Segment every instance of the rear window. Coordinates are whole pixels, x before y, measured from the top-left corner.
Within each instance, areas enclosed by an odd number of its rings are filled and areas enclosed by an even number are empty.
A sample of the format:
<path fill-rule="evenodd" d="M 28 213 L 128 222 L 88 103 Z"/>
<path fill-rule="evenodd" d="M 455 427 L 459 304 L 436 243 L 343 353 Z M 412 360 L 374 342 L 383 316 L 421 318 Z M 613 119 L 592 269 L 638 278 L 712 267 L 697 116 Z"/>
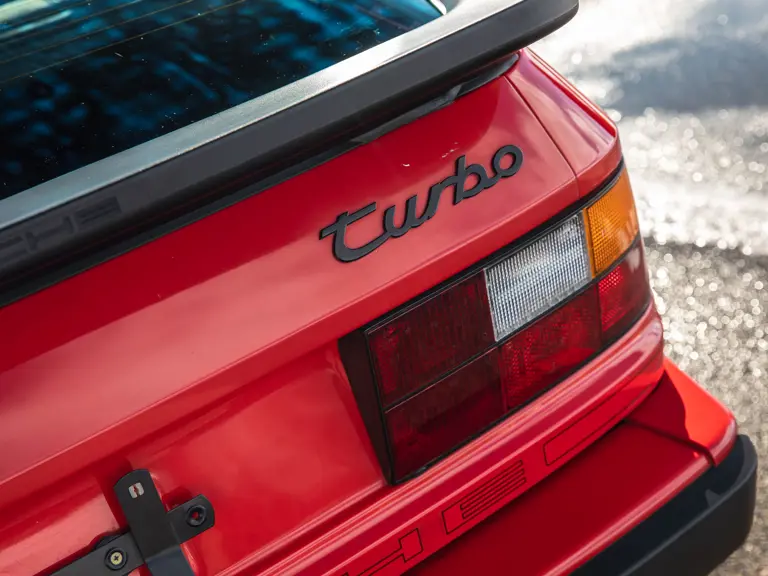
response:
<path fill-rule="evenodd" d="M 426 0 L 14 0 L 0 5 L 0 199 L 152 139 L 284 86 L 439 17 L 441 13 Z"/>

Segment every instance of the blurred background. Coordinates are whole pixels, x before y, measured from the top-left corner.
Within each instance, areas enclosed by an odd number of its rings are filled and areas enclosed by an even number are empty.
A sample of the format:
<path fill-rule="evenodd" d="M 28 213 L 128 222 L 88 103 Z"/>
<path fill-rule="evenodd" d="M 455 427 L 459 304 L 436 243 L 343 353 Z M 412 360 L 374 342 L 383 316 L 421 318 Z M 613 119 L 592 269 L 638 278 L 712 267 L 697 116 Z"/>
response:
<path fill-rule="evenodd" d="M 533 48 L 610 114 L 619 125 L 624 153 L 635 190 L 657 304 L 664 321 L 667 354 L 735 413 L 741 429 L 751 436 L 760 454 L 757 514 L 749 541 L 714 573 L 720 576 L 768 576 L 768 324 L 765 319 L 768 300 L 768 0 L 581 0 L 581 10 L 572 22 Z"/>

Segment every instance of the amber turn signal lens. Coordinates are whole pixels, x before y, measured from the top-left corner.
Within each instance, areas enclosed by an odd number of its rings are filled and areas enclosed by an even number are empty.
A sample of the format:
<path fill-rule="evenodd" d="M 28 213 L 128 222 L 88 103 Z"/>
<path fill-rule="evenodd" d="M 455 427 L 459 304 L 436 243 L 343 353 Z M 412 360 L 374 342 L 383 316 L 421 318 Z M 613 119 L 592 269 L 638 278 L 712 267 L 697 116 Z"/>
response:
<path fill-rule="evenodd" d="M 593 204 L 586 209 L 589 237 L 590 251 L 594 275 L 598 275 L 607 269 L 623 254 L 628 250 L 637 236 L 639 230 L 637 216 L 630 184 L 625 170 L 619 178 L 614 187 Z"/>

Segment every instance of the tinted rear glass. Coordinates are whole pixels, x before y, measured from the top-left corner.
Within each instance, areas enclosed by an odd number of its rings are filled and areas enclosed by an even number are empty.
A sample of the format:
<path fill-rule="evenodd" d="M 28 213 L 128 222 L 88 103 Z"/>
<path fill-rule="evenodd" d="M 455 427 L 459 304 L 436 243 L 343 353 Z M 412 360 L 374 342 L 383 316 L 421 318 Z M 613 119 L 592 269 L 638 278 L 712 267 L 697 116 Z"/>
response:
<path fill-rule="evenodd" d="M 427 0 L 13 0 L 0 2 L 0 198 L 6 197 L 279 88 L 419 26 L 441 15 Z"/>

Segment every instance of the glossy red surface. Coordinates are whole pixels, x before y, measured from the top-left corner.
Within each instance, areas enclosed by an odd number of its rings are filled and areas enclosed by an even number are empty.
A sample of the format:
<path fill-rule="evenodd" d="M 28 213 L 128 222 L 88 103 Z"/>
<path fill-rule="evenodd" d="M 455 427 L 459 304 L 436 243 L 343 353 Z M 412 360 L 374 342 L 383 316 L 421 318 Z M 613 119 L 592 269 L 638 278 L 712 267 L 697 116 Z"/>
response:
<path fill-rule="evenodd" d="M 514 559 L 515 574 L 522 576 L 566 574 L 608 545 L 662 506 L 710 465 L 710 449 L 703 441 L 722 448 L 718 462 L 727 454 L 736 437 L 735 421 L 720 404 L 680 371 L 673 363 L 665 358 L 663 378 L 657 389 L 626 417 L 623 423 L 574 460 L 565 468 L 418 567 L 413 573 L 422 576 L 485 573 L 496 573 Z"/>
<path fill-rule="evenodd" d="M 553 139 L 577 176 L 580 195 L 585 196 L 595 190 L 616 167 L 622 159 L 617 128 L 607 115 L 576 90 L 572 85 L 529 49 L 522 50 L 519 63 L 507 76 Z"/>
<path fill-rule="evenodd" d="M 111 490 L 117 479 L 133 468 L 150 468 L 165 504 L 171 507 L 200 492 L 208 497 L 216 508 L 216 526 L 184 546 L 198 575 L 311 574 L 396 574 L 429 556 L 568 462 L 653 391 L 662 374 L 661 322 L 652 308 L 610 349 L 529 406 L 410 482 L 396 488 L 386 485 L 337 352 L 337 339 L 428 289 L 551 218 L 576 201 L 590 178 L 602 180 L 617 167 L 615 140 L 585 106 L 527 53 L 515 72 L 493 82 L 442 109 L 288 181 L 0 310 L 0 512 L 7 520 L 0 528 L 0 575 L 42 574 L 85 551 L 100 537 L 124 525 Z M 331 241 L 317 236 L 339 214 L 376 202 L 380 211 L 350 226 L 347 243 L 359 246 L 381 232 L 381 211 L 416 194 L 423 207 L 429 187 L 450 174 L 458 155 L 488 167 L 495 150 L 513 143 L 525 152 L 520 172 L 454 207 L 446 193 L 434 218 L 355 263 L 341 264 L 332 257 Z M 571 107 L 569 113 L 532 103 L 533 114 L 519 94 L 527 94 L 521 78 Z M 577 171 L 579 146 L 592 150 L 592 169 Z M 715 447 L 717 435 L 697 434 Z M 574 124 L 555 133 L 553 124 Z"/>
<path fill-rule="evenodd" d="M 630 415 L 629 420 L 635 424 L 642 425 L 690 444 L 709 457 L 714 464 L 719 464 L 731 449 L 736 437 L 736 422 L 729 410 L 698 385 L 667 358 L 665 362 L 665 373 L 656 391 L 641 407 Z"/>
<path fill-rule="evenodd" d="M 130 468 L 149 467 L 168 507 L 200 492 L 209 497 L 217 510 L 217 527 L 194 539 L 186 548 L 200 575 L 262 572 L 269 574 L 359 573 L 382 558 L 405 534 L 418 530 L 424 558 L 542 479 L 590 443 L 579 437 L 572 441 L 580 444 L 551 466 L 543 458 L 543 446 L 573 424 L 591 416 L 592 410 L 620 390 L 630 390 L 633 398 L 645 396 L 653 389 L 661 374 L 661 357 L 658 351 L 662 330 L 657 314 L 651 309 L 633 330 L 612 349 L 542 398 L 535 410 L 524 410 L 417 478 L 397 488 L 386 487 L 369 446 L 334 345 L 312 353 L 206 411 L 189 416 L 184 424 L 168 429 L 83 472 L 81 478 L 100 488 L 81 504 L 69 506 L 67 495 L 57 492 L 74 481 L 55 484 L 50 491 L 19 504 L 25 513 L 19 516 L 6 509 L 12 519 L 0 531 L 0 574 L 13 572 L 16 558 L 25 558 L 24 570 L 34 575 L 51 565 L 51 557 L 68 558 L 117 525 L 114 516 L 106 513 L 111 503 L 111 482 Z M 447 534 L 443 518 L 453 506 L 494 481 L 500 470 L 518 461 L 524 462 L 526 484 L 518 489 L 498 495 Z M 39 543 L 40 519 L 55 517 L 59 526 L 66 526 L 67 537 L 50 546 L 46 554 L 35 554 L 33 546 Z M 630 407 L 617 405 L 612 417 L 617 419 Z"/>
<path fill-rule="evenodd" d="M 503 573 L 505 567 L 512 567 L 516 576 L 566 575 L 675 495 L 708 468 L 707 459 L 692 448 L 642 428 L 621 425 L 560 471 L 445 549 L 414 569 L 415 576 L 438 576 Z"/>
<path fill-rule="evenodd" d="M 570 437 L 566 455 L 551 464 L 545 460 L 544 445 L 578 422 L 583 427 L 603 431 L 623 417 L 637 403 L 651 393 L 662 374 L 661 323 L 654 309 L 649 309 L 636 326 L 606 353 L 540 398 L 534 408 L 521 410 L 479 438 L 409 482 L 377 495 L 373 504 L 346 519 L 315 540 L 312 545 L 297 550 L 263 572 L 271 576 L 286 574 L 364 574 L 368 568 L 391 554 L 402 537 L 417 530 L 424 551 L 406 562 L 400 559 L 389 564 L 383 574 L 397 574 L 419 562 L 474 526 L 542 480 L 578 454 L 598 438 L 599 434 L 579 434 Z M 606 413 L 595 409 L 618 394 L 628 402 L 612 404 L 613 412 L 606 418 Z M 523 482 L 517 475 L 522 470 Z"/>
<path fill-rule="evenodd" d="M 0 414 L 0 507 L 124 448 L 143 437 L 248 385 L 263 388 L 258 379 L 333 341 L 455 273 L 561 211 L 578 197 L 573 175 L 555 147 L 507 81 L 501 79 L 447 107 L 260 194 L 0 310 Z M 436 217 L 404 237 L 391 240 L 367 257 L 346 266 L 333 259 L 330 240 L 318 240 L 319 230 L 334 221 L 337 214 L 376 202 L 381 206 L 401 205 L 415 193 L 425 202 L 429 187 L 449 175 L 459 154 L 488 167 L 495 151 L 512 142 L 526 151 L 520 172 L 456 207 L 445 193 Z M 381 214 L 360 221 L 349 229 L 349 244 L 363 243 L 380 232 Z"/>

